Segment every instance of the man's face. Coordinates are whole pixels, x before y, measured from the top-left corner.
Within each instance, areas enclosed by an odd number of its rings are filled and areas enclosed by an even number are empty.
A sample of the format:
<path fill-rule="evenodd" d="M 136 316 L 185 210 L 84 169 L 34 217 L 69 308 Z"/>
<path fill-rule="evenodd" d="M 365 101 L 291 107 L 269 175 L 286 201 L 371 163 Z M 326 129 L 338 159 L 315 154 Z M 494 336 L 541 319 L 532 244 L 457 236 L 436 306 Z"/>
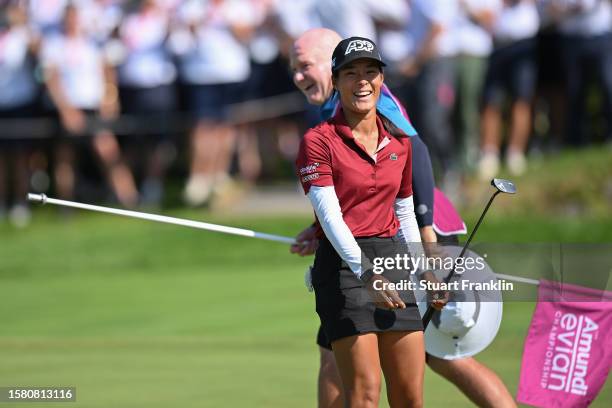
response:
<path fill-rule="evenodd" d="M 296 86 L 305 96 L 310 104 L 317 105 L 321 105 L 330 97 L 333 90 L 331 78 L 331 58 L 324 58 L 321 52 L 315 48 L 310 47 L 308 48 L 298 45 L 292 49 L 290 59 L 290 64 L 293 74 L 293 81 Z"/>

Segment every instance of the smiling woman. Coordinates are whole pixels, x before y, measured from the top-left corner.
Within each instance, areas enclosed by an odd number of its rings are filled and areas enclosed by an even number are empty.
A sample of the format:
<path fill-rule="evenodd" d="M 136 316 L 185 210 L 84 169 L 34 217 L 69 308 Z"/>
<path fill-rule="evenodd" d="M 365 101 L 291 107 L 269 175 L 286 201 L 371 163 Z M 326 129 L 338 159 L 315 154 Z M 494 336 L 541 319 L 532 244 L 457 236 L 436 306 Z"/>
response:
<path fill-rule="evenodd" d="M 384 79 L 382 59 L 375 44 L 367 38 L 354 37 L 341 41 L 335 48 L 332 58 L 332 82 L 340 97 L 340 107 L 333 118 L 308 131 L 303 139 L 297 161 L 298 175 L 317 215 L 319 243 L 312 272 L 312 282 L 316 297 L 316 308 L 325 334 L 331 343 L 343 385 L 346 404 L 350 406 L 378 406 L 381 368 L 387 380 L 388 399 L 391 406 L 421 406 L 424 363 L 424 349 L 421 319 L 411 290 L 403 290 L 401 294 L 387 284 L 409 279 L 409 271 L 397 270 L 374 274 L 371 260 L 376 257 L 391 257 L 408 252 L 406 243 L 420 241 L 412 199 L 412 151 L 410 139 L 403 133 L 392 135 L 384 125 L 385 119 L 377 113 L 377 105 Z M 294 70 L 294 80 L 310 100 L 308 77 L 298 70 Z"/>
<path fill-rule="evenodd" d="M 350 124 L 360 122 L 358 121 L 367 120 L 366 115 L 375 117 L 376 113 L 376 104 L 380 95 L 380 91 L 383 83 L 384 76 L 380 65 L 377 61 L 369 59 L 359 59 L 345 65 L 342 70 L 336 71 L 333 77 L 333 84 L 338 91 L 341 97 L 341 103 L 345 111 L 345 115 Z M 371 136 L 376 136 L 373 132 Z"/>

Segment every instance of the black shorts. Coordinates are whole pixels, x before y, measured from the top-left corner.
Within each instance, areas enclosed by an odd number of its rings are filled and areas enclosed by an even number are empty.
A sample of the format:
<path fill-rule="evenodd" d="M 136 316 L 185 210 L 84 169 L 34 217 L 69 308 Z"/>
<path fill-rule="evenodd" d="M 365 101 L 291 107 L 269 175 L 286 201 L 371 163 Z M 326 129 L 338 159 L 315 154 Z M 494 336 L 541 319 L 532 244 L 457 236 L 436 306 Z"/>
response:
<path fill-rule="evenodd" d="M 31 121 L 39 119 L 41 115 L 39 104 L 35 101 L 17 107 L 11 108 L 0 109 L 0 128 L 3 132 L 0 135 L 0 149 L 27 149 L 33 146 L 41 144 L 40 139 L 31 137 Z"/>
<path fill-rule="evenodd" d="M 132 123 L 139 123 L 141 131 L 129 135 L 129 141 L 136 144 L 145 143 L 152 141 L 157 142 L 170 140 L 170 137 L 173 132 L 172 120 L 176 118 L 176 111 L 178 107 L 178 103 L 176 89 L 173 84 L 163 85 L 150 88 L 124 87 L 120 87 L 119 92 L 122 110 L 122 114 L 126 114 L 130 118 Z"/>
<path fill-rule="evenodd" d="M 510 96 L 516 100 L 525 101 L 531 101 L 535 92 L 537 73 L 536 44 L 535 39 L 524 39 L 511 44 L 498 47 L 493 51 L 490 57 L 483 89 L 483 103 L 486 105 L 491 104 L 496 106 L 500 106 L 506 96 Z"/>
<path fill-rule="evenodd" d="M 321 347 L 331 351 L 332 349 L 331 343 L 328 339 L 321 325 L 320 325 L 317 332 L 316 341 L 317 345 Z M 443 235 L 436 234 L 437 238 L 437 242 L 444 244 L 458 245 L 459 241 L 457 235 L 441 236 Z"/>
<path fill-rule="evenodd" d="M 176 110 L 177 106 L 176 92 L 174 87 L 171 83 L 170 85 L 161 85 L 149 88 L 142 88 L 125 86 L 119 87 L 119 92 L 123 114 L 146 115 L 162 114 Z"/>
<path fill-rule="evenodd" d="M 416 331 L 423 330 L 420 314 L 412 291 L 397 291 L 406 305 L 406 309 L 390 310 L 377 308 L 364 285 L 343 262 L 327 239 L 322 239 L 317 250 L 312 275 L 312 283 L 314 288 L 316 301 L 316 310 L 320 318 L 323 332 L 329 343 L 344 337 L 373 332 L 396 331 Z M 357 238 L 357 242 L 366 256 L 371 260 L 377 257 L 387 257 L 394 258 L 398 254 L 406 254 L 405 246 L 397 237 L 383 238 Z M 383 275 L 393 283 L 405 279 L 410 279 L 408 271 L 402 270 L 385 271 Z"/>
<path fill-rule="evenodd" d="M 199 120 L 208 120 L 224 122 L 229 120 L 228 111 L 229 106 L 242 101 L 245 86 L 243 81 L 238 83 L 225 83 L 200 85 L 192 84 L 186 86 L 187 109 Z"/>

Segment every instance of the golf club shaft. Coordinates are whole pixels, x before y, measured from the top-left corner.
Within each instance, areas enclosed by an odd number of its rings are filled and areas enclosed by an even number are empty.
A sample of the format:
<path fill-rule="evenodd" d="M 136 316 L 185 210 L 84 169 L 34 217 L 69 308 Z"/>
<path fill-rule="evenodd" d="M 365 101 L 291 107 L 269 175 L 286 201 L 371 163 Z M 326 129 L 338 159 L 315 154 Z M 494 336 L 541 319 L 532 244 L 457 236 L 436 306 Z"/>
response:
<path fill-rule="evenodd" d="M 58 199 L 50 198 L 43 194 L 28 194 L 28 201 L 44 204 L 50 204 L 67 207 L 77 208 L 92 211 L 118 215 L 158 222 L 189 227 L 228 234 L 261 239 L 289 244 L 294 244 L 295 240 L 293 238 L 263 233 L 250 230 L 208 223 L 171 217 L 140 212 L 135 211 L 118 209 Z"/>
<path fill-rule="evenodd" d="M 472 231 L 463 247 L 461 252 L 458 258 L 462 258 L 467 250 L 474 236 L 486 214 L 493 201 L 500 192 L 501 191 L 497 191 L 491 196 L 489 201 L 481 215 L 476 225 Z M 432 317 L 435 310 L 431 304 L 427 309 L 423 317 L 422 322 L 425 331 Z M 453 276 L 455 272 L 456 267 L 456 263 L 453 263 L 453 267 L 447 277 L 444 279 L 444 283 L 449 283 Z"/>

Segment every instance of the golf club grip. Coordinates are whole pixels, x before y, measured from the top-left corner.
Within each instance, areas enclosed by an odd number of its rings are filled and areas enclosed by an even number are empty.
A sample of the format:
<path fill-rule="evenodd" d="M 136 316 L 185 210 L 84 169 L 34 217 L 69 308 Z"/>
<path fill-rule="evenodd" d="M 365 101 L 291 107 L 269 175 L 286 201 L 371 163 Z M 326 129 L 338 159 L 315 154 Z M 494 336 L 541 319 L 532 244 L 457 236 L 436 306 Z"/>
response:
<path fill-rule="evenodd" d="M 432 318 L 435 311 L 435 310 L 430 304 L 427 309 L 422 319 L 422 322 L 424 331 L 426 330 L 428 325 Z"/>

